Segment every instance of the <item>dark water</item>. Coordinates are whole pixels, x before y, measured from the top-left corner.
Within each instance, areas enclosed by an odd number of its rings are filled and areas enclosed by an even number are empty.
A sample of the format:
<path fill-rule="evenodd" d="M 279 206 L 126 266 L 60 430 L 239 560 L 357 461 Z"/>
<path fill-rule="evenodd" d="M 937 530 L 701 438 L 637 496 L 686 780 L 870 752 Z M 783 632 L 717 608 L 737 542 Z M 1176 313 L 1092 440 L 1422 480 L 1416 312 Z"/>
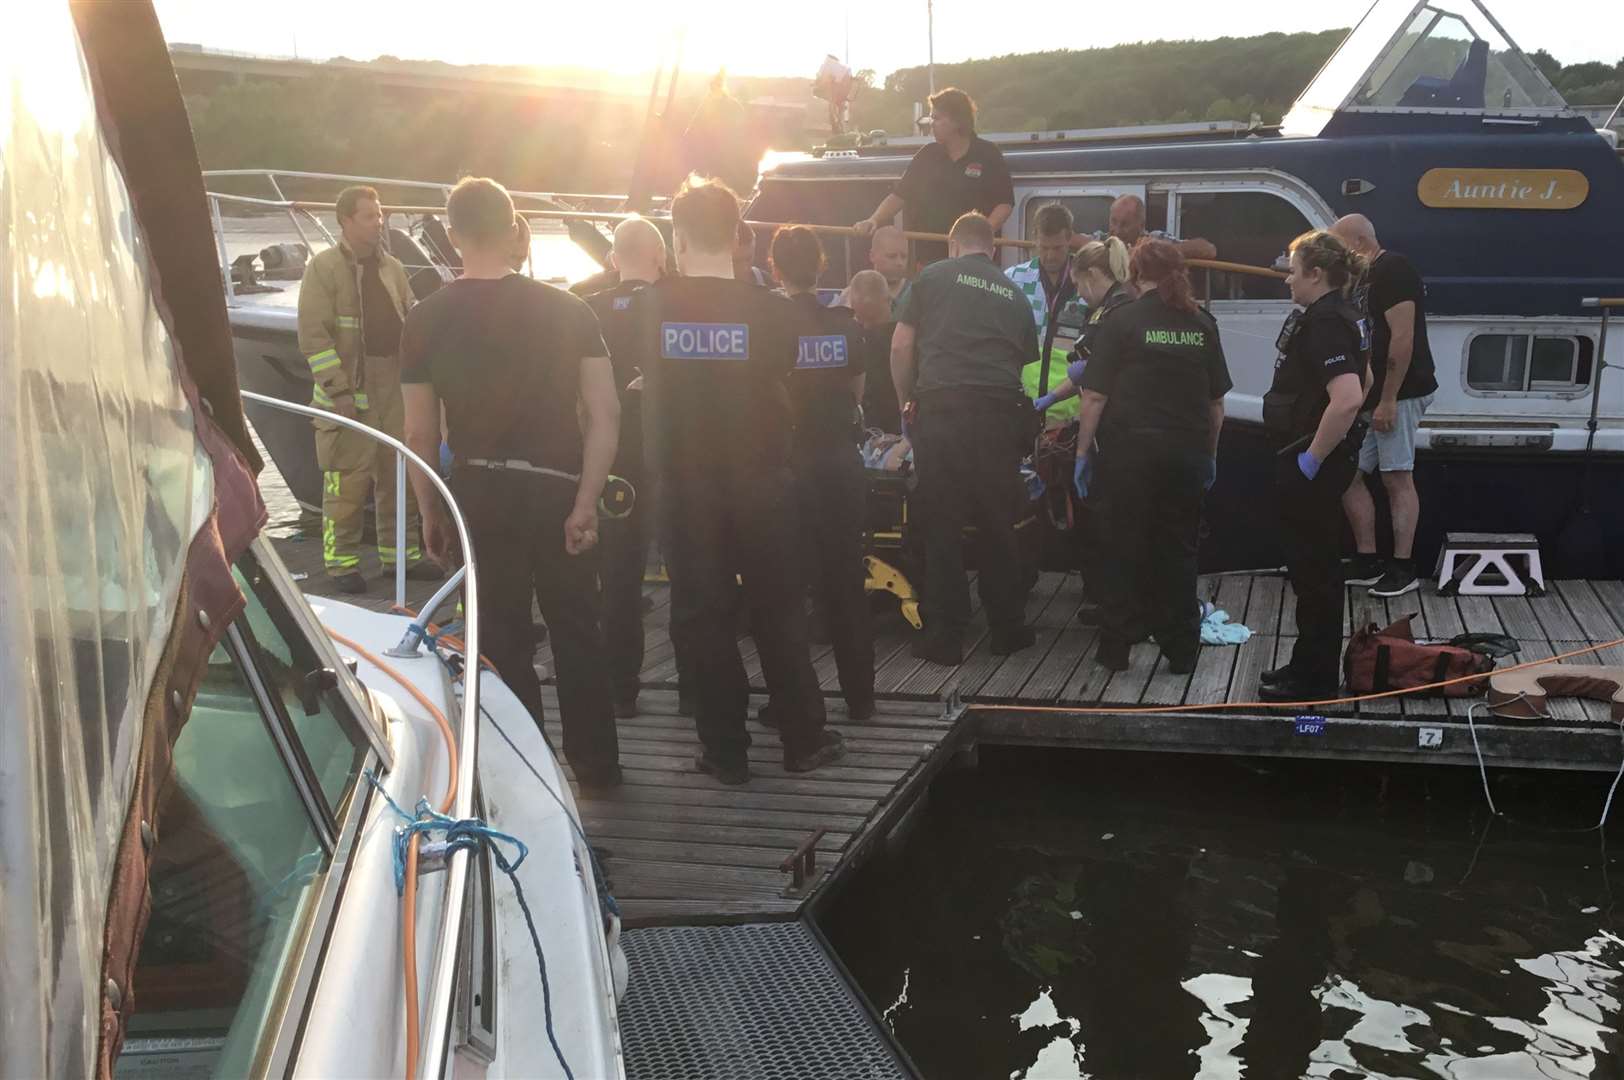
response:
<path fill-rule="evenodd" d="M 1620 1014 L 1624 945 L 1607 870 L 1624 873 L 1597 832 L 1551 832 L 1595 824 L 1612 777 L 1574 774 L 1494 774 L 1495 801 L 1518 821 L 1490 820 L 1475 771 L 1102 753 L 983 750 L 980 769 L 946 774 L 932 789 L 928 811 L 901 850 L 870 865 L 837 900 L 824 924 L 838 952 L 927 1078 L 1450 1077 L 1466 1080 L 1624 1076 Z"/>

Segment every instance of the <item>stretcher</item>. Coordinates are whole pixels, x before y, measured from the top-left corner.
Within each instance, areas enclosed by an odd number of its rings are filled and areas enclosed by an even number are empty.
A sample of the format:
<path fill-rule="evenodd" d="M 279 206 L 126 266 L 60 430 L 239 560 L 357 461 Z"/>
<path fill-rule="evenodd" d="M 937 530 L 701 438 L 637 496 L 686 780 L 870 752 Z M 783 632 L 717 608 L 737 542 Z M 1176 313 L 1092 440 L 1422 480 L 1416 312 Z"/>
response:
<path fill-rule="evenodd" d="M 918 583 L 923 582 L 923 541 L 911 521 L 910 504 L 914 482 L 911 459 L 905 443 L 878 445 L 872 436 L 865 445 L 864 455 L 867 496 L 865 519 L 865 590 L 870 593 L 886 592 L 896 597 L 902 617 L 916 630 L 923 629 Z M 1027 484 L 1028 500 L 1016 525 L 1018 547 L 1028 578 L 1036 580 L 1038 562 L 1041 486 L 1035 476 L 1024 464 L 1021 471 Z M 966 569 L 976 569 L 973 525 L 965 527 Z"/>

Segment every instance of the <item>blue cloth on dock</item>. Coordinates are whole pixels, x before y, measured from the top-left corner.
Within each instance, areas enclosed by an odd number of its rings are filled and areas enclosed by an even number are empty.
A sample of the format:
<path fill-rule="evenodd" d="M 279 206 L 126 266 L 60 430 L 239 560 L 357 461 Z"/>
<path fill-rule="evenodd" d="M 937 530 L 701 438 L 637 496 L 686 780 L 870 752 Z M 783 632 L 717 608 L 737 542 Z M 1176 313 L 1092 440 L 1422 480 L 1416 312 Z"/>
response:
<path fill-rule="evenodd" d="M 1230 621 L 1228 613 L 1209 601 L 1201 603 L 1202 617 L 1200 627 L 1201 643 L 1208 645 L 1236 645 L 1246 642 L 1252 634 L 1251 629 L 1242 624 Z"/>

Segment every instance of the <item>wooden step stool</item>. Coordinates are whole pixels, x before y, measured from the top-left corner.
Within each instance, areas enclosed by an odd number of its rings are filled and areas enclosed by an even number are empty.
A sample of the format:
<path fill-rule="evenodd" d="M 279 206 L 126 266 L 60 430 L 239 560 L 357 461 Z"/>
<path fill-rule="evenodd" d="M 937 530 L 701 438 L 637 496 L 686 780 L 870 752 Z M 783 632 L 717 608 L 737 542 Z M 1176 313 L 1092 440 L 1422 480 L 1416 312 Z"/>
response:
<path fill-rule="evenodd" d="M 1438 595 L 1544 595 L 1545 587 L 1538 541 L 1532 534 L 1448 533 L 1440 552 L 1436 571 Z"/>

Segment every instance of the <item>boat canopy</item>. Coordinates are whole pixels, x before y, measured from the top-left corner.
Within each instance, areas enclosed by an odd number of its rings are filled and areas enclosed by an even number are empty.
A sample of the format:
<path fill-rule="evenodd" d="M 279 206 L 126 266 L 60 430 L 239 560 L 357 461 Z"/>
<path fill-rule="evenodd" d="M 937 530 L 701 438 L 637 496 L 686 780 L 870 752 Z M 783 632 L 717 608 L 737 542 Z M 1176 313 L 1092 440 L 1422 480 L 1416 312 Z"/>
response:
<path fill-rule="evenodd" d="M 1284 119 L 1281 132 L 1288 136 L 1318 136 L 1338 112 L 1394 113 L 1431 112 L 1513 114 L 1566 112 L 1563 98 L 1478 0 L 1377 0 L 1300 95 Z"/>
<path fill-rule="evenodd" d="M 0 515 L 0 871 L 0 1040 L 7 1076 L 104 1075 L 131 998 L 127 977 L 144 923 L 146 874 L 138 855 L 152 837 L 154 795 L 134 822 L 130 806 L 165 777 L 151 736 L 180 723 L 211 640 L 241 604 L 225 560 L 262 514 L 246 463 L 200 406 L 165 304 L 136 186 L 120 160 L 132 142 L 104 123 L 102 95 L 86 52 L 68 2 L 33 3 L 0 37 L 0 452 L 8 483 Z M 146 5 L 88 6 L 97 19 L 156 22 Z M 147 76 L 178 99 L 172 74 L 166 67 Z M 168 127 L 148 110 L 141 115 L 156 143 Z M 236 526 L 222 543 L 222 505 L 231 505 Z M 117 47 L 146 63 L 148 54 L 127 37 Z M 200 197 L 194 214 L 207 234 Z"/>

